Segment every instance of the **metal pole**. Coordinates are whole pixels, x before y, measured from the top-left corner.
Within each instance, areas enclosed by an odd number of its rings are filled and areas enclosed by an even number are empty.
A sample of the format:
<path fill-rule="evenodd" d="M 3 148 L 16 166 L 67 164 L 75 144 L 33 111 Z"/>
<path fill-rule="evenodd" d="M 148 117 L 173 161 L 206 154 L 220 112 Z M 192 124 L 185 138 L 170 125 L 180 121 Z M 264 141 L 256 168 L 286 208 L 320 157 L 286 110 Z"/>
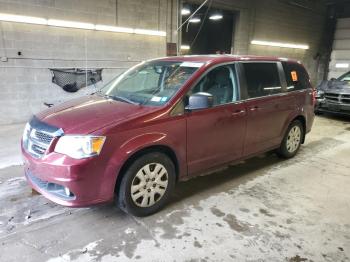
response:
<path fill-rule="evenodd" d="M 192 15 L 187 19 L 186 20 L 186 21 L 181 24 L 180 27 L 177 28 L 177 31 L 182 28 L 184 24 L 186 24 L 199 10 L 210 0 L 205 0 Z"/>

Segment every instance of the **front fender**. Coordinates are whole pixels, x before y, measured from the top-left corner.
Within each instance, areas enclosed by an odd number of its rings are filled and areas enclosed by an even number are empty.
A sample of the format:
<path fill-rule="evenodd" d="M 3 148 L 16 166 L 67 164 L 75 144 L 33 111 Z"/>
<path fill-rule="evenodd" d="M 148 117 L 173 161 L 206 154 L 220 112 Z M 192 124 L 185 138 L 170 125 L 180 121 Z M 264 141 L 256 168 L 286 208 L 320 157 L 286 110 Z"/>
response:
<path fill-rule="evenodd" d="M 184 163 L 185 159 L 185 148 L 182 148 L 180 143 L 169 137 L 167 134 L 159 132 L 155 132 L 151 133 L 147 133 L 135 136 L 122 143 L 113 153 L 108 164 L 108 173 L 112 172 L 115 174 L 115 178 L 114 185 L 123 166 L 129 158 L 138 152 L 145 149 L 155 146 L 164 146 L 173 151 L 176 157 L 179 171 L 179 177 L 182 174 L 186 174 L 186 168 Z"/>
<path fill-rule="evenodd" d="M 156 145 L 164 144 L 168 144 L 164 141 L 166 141 L 167 135 L 163 133 L 148 133 L 140 135 L 139 135 L 128 140 L 122 144 L 118 151 L 123 153 L 123 154 L 127 159 L 132 155 L 142 149 L 148 147 Z"/>

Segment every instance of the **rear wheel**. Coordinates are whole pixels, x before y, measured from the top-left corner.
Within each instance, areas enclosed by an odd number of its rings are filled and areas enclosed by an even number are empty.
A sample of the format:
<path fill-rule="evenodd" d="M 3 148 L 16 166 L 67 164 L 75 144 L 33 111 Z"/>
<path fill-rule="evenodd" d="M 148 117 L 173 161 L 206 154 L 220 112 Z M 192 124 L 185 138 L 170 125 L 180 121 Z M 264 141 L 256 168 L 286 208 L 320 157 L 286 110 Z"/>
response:
<path fill-rule="evenodd" d="M 136 216 L 146 216 L 154 213 L 161 209 L 167 202 L 174 188 L 176 178 L 174 165 L 170 158 L 164 154 L 156 152 L 146 154 L 140 157 L 133 162 L 126 171 L 122 179 L 117 197 L 117 204 L 122 210 Z"/>
<path fill-rule="evenodd" d="M 294 120 L 289 126 L 280 146 L 280 147 L 277 151 L 278 155 L 284 158 L 290 158 L 295 156 L 299 149 L 304 135 L 304 131 L 302 123 L 298 120 Z"/>

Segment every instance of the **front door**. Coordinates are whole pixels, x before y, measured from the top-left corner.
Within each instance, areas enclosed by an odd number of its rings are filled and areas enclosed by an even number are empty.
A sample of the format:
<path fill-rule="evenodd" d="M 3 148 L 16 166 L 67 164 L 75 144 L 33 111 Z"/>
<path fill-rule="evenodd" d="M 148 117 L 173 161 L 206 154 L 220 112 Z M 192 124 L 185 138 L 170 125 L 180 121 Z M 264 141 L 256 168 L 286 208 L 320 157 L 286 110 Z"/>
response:
<path fill-rule="evenodd" d="M 192 175 L 229 162 L 239 158 L 242 156 L 246 123 L 246 114 L 245 105 L 239 101 L 238 87 L 235 66 L 233 65 L 224 65 L 215 68 L 205 75 L 196 86 L 191 89 L 188 96 L 194 93 L 201 92 L 210 93 L 214 99 L 214 104 L 212 108 L 192 111 L 187 113 L 187 152 L 188 174 Z"/>

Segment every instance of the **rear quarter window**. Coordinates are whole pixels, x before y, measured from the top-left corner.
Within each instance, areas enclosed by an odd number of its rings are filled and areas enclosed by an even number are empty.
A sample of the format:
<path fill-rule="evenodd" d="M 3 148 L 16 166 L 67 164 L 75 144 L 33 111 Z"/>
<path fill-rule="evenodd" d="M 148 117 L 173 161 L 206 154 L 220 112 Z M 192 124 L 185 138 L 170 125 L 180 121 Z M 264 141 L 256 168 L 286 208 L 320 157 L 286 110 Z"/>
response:
<path fill-rule="evenodd" d="M 287 91 L 303 90 L 309 88 L 311 88 L 310 80 L 308 74 L 304 68 L 304 67 L 298 64 L 284 62 L 282 63 L 285 74 L 287 85 Z"/>

